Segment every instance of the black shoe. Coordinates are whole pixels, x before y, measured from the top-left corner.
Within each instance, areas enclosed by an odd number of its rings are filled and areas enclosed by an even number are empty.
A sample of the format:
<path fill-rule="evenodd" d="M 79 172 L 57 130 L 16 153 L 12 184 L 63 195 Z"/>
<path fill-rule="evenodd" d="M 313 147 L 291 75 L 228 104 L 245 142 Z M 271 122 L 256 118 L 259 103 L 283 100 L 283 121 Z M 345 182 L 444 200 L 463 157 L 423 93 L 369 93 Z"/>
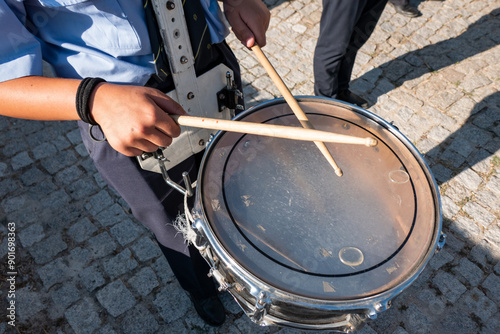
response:
<path fill-rule="evenodd" d="M 225 314 L 225 310 L 223 304 L 217 296 L 213 296 L 203 299 L 199 299 L 195 298 L 191 293 L 190 297 L 199 316 L 208 324 L 212 326 L 220 326 L 224 323 L 226 315 Z"/>
<path fill-rule="evenodd" d="M 346 102 L 356 105 L 362 108 L 368 108 L 368 102 L 364 99 L 348 90 L 346 90 L 337 94 L 337 99 Z"/>
<path fill-rule="evenodd" d="M 422 15 L 422 14 L 417 8 L 408 4 L 406 5 L 394 5 L 396 12 L 405 16 L 410 17 L 418 17 Z"/>

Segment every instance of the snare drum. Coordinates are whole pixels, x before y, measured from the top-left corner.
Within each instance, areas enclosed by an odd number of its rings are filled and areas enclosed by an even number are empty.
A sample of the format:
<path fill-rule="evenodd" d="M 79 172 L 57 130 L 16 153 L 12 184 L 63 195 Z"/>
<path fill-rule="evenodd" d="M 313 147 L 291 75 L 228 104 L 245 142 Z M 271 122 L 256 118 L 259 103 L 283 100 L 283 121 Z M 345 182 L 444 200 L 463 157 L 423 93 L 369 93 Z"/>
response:
<path fill-rule="evenodd" d="M 198 176 L 193 219 L 197 237 L 192 240 L 211 266 L 211 272 L 223 289 L 229 291 L 248 316 L 259 325 L 276 325 L 307 329 L 333 329 L 348 332 L 360 327 L 369 318 L 388 308 L 392 299 L 410 285 L 422 271 L 434 252 L 442 247 L 440 202 L 438 189 L 430 170 L 417 150 L 398 130 L 377 116 L 363 109 L 336 100 L 314 97 L 298 97 L 297 101 L 316 129 L 360 137 L 374 137 L 379 143 L 374 147 L 345 144 L 325 143 L 344 174 L 339 178 L 314 143 L 220 131 L 207 147 Z M 236 120 L 291 126 L 301 126 L 283 98 L 258 105 L 237 116 Z"/>

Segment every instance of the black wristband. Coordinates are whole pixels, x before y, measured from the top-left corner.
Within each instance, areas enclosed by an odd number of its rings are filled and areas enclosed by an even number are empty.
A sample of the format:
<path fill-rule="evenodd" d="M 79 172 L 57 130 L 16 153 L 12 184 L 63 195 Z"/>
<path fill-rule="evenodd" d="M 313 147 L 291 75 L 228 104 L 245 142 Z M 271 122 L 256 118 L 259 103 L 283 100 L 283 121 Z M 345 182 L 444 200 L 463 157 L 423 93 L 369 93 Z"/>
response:
<path fill-rule="evenodd" d="M 84 78 L 81 82 L 77 90 L 76 99 L 76 107 L 78 115 L 83 122 L 88 123 L 93 125 L 97 125 L 96 121 L 95 121 L 90 113 L 89 104 L 88 104 L 91 94 L 98 84 L 102 82 L 107 82 L 101 78 Z"/>

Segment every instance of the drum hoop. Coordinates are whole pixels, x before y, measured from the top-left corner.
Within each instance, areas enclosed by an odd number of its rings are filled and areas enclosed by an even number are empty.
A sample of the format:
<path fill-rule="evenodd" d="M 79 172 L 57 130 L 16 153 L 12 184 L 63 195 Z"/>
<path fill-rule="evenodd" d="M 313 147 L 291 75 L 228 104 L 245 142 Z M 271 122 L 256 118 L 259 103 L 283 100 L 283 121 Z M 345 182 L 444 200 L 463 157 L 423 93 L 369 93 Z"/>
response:
<path fill-rule="evenodd" d="M 390 288 L 370 295 L 352 299 L 339 299 L 335 300 L 314 298 L 300 295 L 294 295 L 297 304 L 312 306 L 323 305 L 329 305 L 335 308 L 339 305 L 345 310 L 373 309 L 373 305 L 387 302 L 398 295 L 416 280 L 423 271 L 430 260 L 432 255 L 438 248 L 439 240 L 442 234 L 441 200 L 436 181 L 428 165 L 418 150 L 407 137 L 402 134 L 397 128 L 374 113 L 345 102 L 329 98 L 305 95 L 295 97 L 298 102 L 320 102 L 345 108 L 347 107 L 352 111 L 373 121 L 388 131 L 406 146 L 420 166 L 426 178 L 432 193 L 435 210 L 435 219 L 432 239 L 426 252 L 421 258 L 420 263 L 415 263 L 406 277 L 394 282 Z M 218 256 L 229 264 L 234 274 L 245 281 L 257 286 L 269 286 L 266 282 L 252 273 L 237 261 L 215 236 L 215 232 L 210 224 L 205 224 L 206 236 L 213 245 L 217 245 L 219 249 L 214 249 Z M 202 199 L 201 195 L 203 187 L 203 175 L 206 163 L 212 149 L 217 143 L 225 132 L 219 130 L 208 145 L 200 165 L 198 179 L 197 196 Z M 278 104 L 286 103 L 284 98 L 277 98 L 254 106 L 237 115 L 233 120 L 238 120 L 257 110 Z M 275 296 L 289 296 L 290 292 L 275 287 L 271 288 Z M 199 202 L 201 214 L 205 222 L 209 221 L 206 215 L 203 200 Z"/>

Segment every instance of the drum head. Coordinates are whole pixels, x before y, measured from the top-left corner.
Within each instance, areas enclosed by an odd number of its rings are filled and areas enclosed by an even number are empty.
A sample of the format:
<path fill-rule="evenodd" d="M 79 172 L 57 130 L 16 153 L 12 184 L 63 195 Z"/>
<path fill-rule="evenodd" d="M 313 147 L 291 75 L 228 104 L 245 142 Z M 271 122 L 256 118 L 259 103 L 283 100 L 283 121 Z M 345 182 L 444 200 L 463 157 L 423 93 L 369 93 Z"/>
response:
<path fill-rule="evenodd" d="M 316 129 L 360 137 L 372 137 L 378 140 L 378 146 L 370 147 L 358 145 L 324 143 L 345 174 L 339 178 L 314 143 L 234 133 L 220 133 L 208 149 L 204 159 L 198 189 L 202 207 L 210 228 L 222 249 L 250 274 L 275 288 L 304 297 L 329 300 L 345 300 L 367 297 L 392 289 L 409 278 L 424 265 L 438 232 L 439 201 L 434 182 L 418 152 L 396 130 L 366 111 L 343 105 L 335 101 L 303 98 L 298 101 Z M 297 119 L 282 99 L 246 111 L 238 118 L 244 121 L 300 127 Z"/>

